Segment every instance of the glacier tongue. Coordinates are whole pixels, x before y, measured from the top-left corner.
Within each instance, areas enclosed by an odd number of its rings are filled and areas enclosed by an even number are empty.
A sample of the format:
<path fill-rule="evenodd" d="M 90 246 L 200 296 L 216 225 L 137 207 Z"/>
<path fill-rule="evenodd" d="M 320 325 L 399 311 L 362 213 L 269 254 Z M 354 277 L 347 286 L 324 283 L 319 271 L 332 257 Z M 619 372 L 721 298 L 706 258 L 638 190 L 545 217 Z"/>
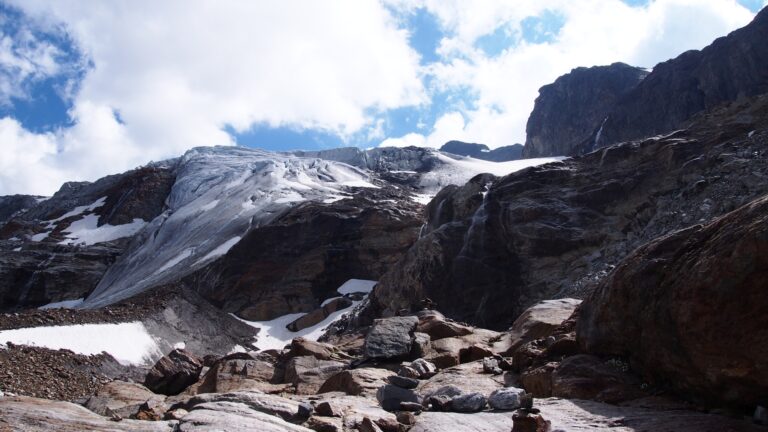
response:
<path fill-rule="evenodd" d="M 375 187 L 365 171 L 343 163 L 236 147 L 213 147 L 191 149 L 178 162 L 176 180 L 167 201 L 168 209 L 148 224 L 133 240 L 128 249 L 107 272 L 91 295 L 84 302 L 83 307 L 99 307 L 130 297 L 155 286 L 174 281 L 199 268 L 219 252 L 232 246 L 232 239 L 243 236 L 250 227 L 266 224 L 296 203 L 309 200 L 322 200 L 350 194 L 350 187 Z"/>

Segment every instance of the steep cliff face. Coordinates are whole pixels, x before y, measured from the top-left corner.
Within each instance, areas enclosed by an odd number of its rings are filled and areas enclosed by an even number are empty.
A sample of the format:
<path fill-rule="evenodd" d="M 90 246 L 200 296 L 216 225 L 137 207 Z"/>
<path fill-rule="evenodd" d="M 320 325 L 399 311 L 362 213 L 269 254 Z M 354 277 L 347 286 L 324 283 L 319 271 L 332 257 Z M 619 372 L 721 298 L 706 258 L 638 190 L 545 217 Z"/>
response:
<path fill-rule="evenodd" d="M 547 156 L 570 155 L 573 149 L 588 139 L 594 134 L 596 126 L 601 124 L 621 98 L 640 83 L 648 73 L 644 70 L 621 63 L 615 63 L 608 66 L 597 66 L 589 68 L 576 68 L 569 73 L 560 77 L 553 83 L 541 88 L 526 127 L 527 138 L 522 154 L 526 158 Z"/>
<path fill-rule="evenodd" d="M 686 122 L 695 114 L 723 103 L 768 92 L 768 34 L 768 9 L 763 9 L 749 25 L 715 41 L 703 50 L 686 52 L 676 58 L 659 64 L 640 84 L 625 95 L 610 112 L 604 124 L 593 122 L 593 135 L 569 154 L 577 154 L 619 142 L 668 132 L 685 126 Z M 597 130 L 601 130 L 600 137 L 596 136 Z"/>
<path fill-rule="evenodd" d="M 424 298 L 433 300 L 441 311 L 454 318 L 495 328 L 504 328 L 526 307 L 539 299 L 583 294 L 588 284 L 604 276 L 610 268 L 637 246 L 666 233 L 726 213 L 768 191 L 768 130 L 768 97 L 760 97 L 700 116 L 691 128 L 673 135 L 605 148 L 582 157 L 527 169 L 493 181 L 485 192 L 485 179 L 478 179 L 463 187 L 442 191 L 428 207 L 428 228 L 399 264 L 382 278 L 373 295 L 372 307 L 379 314 L 393 314 L 402 309 L 418 308 Z"/>
<path fill-rule="evenodd" d="M 697 225 L 655 240 L 633 252 L 597 288 L 581 306 L 578 335 L 581 344 L 588 352 L 629 358 L 635 370 L 643 372 L 647 382 L 672 388 L 683 394 L 714 404 L 734 404 L 749 407 L 768 403 L 768 333 L 763 316 L 768 306 L 766 278 L 768 274 L 768 197 L 763 197 L 706 225 Z"/>

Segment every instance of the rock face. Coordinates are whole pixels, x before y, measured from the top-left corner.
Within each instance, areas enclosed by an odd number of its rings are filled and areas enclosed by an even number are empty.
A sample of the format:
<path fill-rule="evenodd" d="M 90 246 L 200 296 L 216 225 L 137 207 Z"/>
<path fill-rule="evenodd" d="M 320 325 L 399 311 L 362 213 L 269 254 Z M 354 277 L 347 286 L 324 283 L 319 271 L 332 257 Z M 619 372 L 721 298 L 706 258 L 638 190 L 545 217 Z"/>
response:
<path fill-rule="evenodd" d="M 599 279 L 633 249 L 650 240 L 671 231 L 722 215 L 768 192 L 768 130 L 768 97 L 763 96 L 735 103 L 697 117 L 690 128 L 672 135 L 609 147 L 578 158 L 527 169 L 494 181 L 483 196 L 484 182 L 477 178 L 462 187 L 442 191 L 428 207 L 428 220 L 420 238 L 397 265 L 380 279 L 372 294 L 370 310 L 381 316 L 393 315 L 403 309 L 420 310 L 428 297 L 447 317 L 493 329 L 504 329 L 529 306 L 544 298 L 582 296 L 593 281 Z"/>
<path fill-rule="evenodd" d="M 471 157 L 477 159 L 499 162 L 516 160 L 521 158 L 523 151 L 523 144 L 515 144 L 501 147 L 491 150 L 486 144 L 468 143 L 454 140 L 446 143 L 439 149 L 441 151 L 458 155 Z"/>
<path fill-rule="evenodd" d="M 25 211 L 37 205 L 39 200 L 36 197 L 28 195 L 11 195 L 7 196 L 0 196 L 0 223 L 4 223 L 13 216 Z"/>
<path fill-rule="evenodd" d="M 176 349 L 159 360 L 148 373 L 144 383 L 146 387 L 157 393 L 169 395 L 174 395 L 180 393 L 190 385 L 196 382 L 202 370 L 203 366 L 201 360 L 182 349 Z"/>
<path fill-rule="evenodd" d="M 667 132 L 681 127 L 695 114 L 723 103 L 768 92 L 768 45 L 762 42 L 768 38 L 768 10 L 763 8 L 749 25 L 715 41 L 701 51 L 688 51 L 674 59 L 658 64 L 642 83 L 624 96 L 610 113 L 605 123 L 599 140 L 593 140 L 592 144 L 597 147 Z M 586 145 L 577 150 L 582 152 L 591 150 L 592 146 Z M 595 131 L 601 125 L 594 123 Z"/>
<path fill-rule="evenodd" d="M 706 225 L 697 225 L 658 239 L 638 249 L 623 261 L 582 305 L 577 337 L 584 349 L 594 353 L 626 356 L 651 382 L 666 383 L 683 394 L 696 395 L 710 402 L 751 405 L 766 405 L 768 390 L 768 334 L 762 318 L 768 305 L 765 293 L 768 264 L 768 196 L 757 200 Z"/>
<path fill-rule="evenodd" d="M 615 63 L 608 66 L 598 66 L 587 68 L 576 68 L 569 73 L 560 77 L 554 83 L 541 87 L 526 127 L 526 143 L 521 155 L 526 158 L 565 155 L 572 155 L 572 150 L 594 135 L 596 126 L 603 123 L 619 100 L 642 81 L 648 73 L 644 70 L 621 63 Z"/>
<path fill-rule="evenodd" d="M 418 206 L 401 193 L 374 190 L 363 192 L 353 199 L 327 204 L 312 202 L 300 204 L 286 212 L 272 223 L 252 230 L 220 260 L 189 278 L 187 283 L 224 310 L 254 321 L 272 319 L 286 314 L 316 310 L 324 299 L 337 296 L 334 291 L 351 277 L 375 280 L 397 261 L 416 239 L 421 222 Z M 325 312 L 320 307 L 317 318 L 324 319 Z M 297 329 L 309 323 L 296 323 Z"/>
<path fill-rule="evenodd" d="M 116 226 L 152 220 L 164 210 L 164 202 L 174 180 L 173 166 L 160 165 L 146 167 L 103 178 L 93 183 L 67 183 L 52 197 L 41 202 L 31 197 L 0 197 L 0 214 L 9 213 L 7 222 L 0 217 L 0 285 L 0 309 L 7 310 L 16 307 L 34 307 L 54 302 L 83 298 L 90 294 L 108 269 L 125 249 L 128 240 L 124 239 L 84 246 L 72 246 L 57 244 L 66 239 L 66 232 L 72 224 L 84 220 L 84 214 L 97 216 L 96 227 L 102 227 L 106 224 Z"/>

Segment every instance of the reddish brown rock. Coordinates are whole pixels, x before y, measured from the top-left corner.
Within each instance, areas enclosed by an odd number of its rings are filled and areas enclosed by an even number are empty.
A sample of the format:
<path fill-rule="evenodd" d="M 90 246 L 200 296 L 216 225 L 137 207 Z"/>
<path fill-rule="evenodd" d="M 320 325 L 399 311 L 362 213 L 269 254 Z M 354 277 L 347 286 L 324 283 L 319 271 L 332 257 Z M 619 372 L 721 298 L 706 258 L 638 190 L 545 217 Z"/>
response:
<path fill-rule="evenodd" d="M 631 364 L 653 383 L 668 385 L 683 395 L 720 404 L 727 403 L 752 407 L 765 403 L 768 392 L 768 328 L 766 324 L 768 263 L 768 197 L 763 197 L 706 225 L 697 225 L 650 242 L 627 257 L 582 305 L 577 337 L 585 351 L 599 354 L 628 356 Z"/>

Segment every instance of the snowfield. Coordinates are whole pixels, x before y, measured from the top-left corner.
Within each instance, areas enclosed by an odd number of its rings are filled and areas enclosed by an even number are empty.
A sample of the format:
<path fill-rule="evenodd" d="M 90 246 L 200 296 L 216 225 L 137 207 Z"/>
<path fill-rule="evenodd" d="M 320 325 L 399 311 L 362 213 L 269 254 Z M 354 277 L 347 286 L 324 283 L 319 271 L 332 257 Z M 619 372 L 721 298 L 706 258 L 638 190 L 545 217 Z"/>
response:
<path fill-rule="evenodd" d="M 158 345 L 141 322 L 132 322 L 115 324 L 91 324 L 25 328 L 0 331 L 0 343 L 5 344 L 9 342 L 14 344 L 41 347 L 52 349 L 67 349 L 79 354 L 92 355 L 106 352 L 114 357 L 120 363 L 124 365 L 150 365 L 154 363 L 153 359 L 161 358 L 162 354 Z"/>

